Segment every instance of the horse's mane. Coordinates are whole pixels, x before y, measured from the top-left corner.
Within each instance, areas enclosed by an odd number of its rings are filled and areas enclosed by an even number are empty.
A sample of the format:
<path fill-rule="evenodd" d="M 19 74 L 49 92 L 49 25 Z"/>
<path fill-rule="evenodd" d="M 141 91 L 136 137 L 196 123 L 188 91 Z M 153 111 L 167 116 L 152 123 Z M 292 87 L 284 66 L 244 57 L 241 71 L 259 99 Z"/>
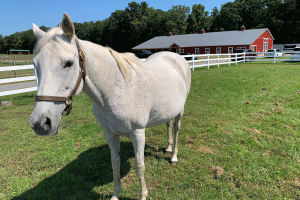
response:
<path fill-rule="evenodd" d="M 109 49 L 109 51 L 113 57 L 116 61 L 118 65 L 119 69 L 127 82 L 130 78 L 131 78 L 130 73 L 126 64 L 126 62 L 130 65 L 135 72 L 138 73 L 136 68 L 135 65 L 142 67 L 143 66 L 142 61 L 137 58 L 133 53 L 119 53 L 111 49 Z"/>
<path fill-rule="evenodd" d="M 143 65 L 142 61 L 139 60 L 134 54 L 130 53 L 119 53 L 111 49 L 108 49 L 113 58 L 115 59 L 118 65 L 118 67 L 127 82 L 131 78 L 130 73 L 128 67 L 126 63 L 128 63 L 136 73 L 138 73 L 136 67 L 135 68 L 136 65 L 142 67 Z M 63 35 L 64 35 L 62 28 L 59 26 L 60 27 L 55 27 L 51 29 L 40 39 L 37 42 L 34 49 L 34 53 L 37 54 L 40 52 L 41 48 L 51 41 L 54 41 L 60 44 L 63 48 L 69 52 L 71 52 L 70 43 Z M 59 36 L 63 36 L 64 37 L 59 37 Z"/>

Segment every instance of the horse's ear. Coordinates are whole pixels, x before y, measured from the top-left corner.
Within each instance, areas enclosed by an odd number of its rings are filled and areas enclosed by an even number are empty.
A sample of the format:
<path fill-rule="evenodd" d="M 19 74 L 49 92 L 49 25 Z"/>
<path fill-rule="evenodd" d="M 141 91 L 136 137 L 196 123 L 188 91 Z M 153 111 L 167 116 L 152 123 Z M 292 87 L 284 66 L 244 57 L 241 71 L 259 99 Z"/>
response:
<path fill-rule="evenodd" d="M 33 32 L 36 38 L 39 39 L 43 37 L 46 33 L 42 30 L 36 25 L 33 23 L 32 22 L 33 28 Z"/>
<path fill-rule="evenodd" d="M 64 31 L 64 35 L 69 39 L 72 39 L 74 37 L 75 33 L 75 29 L 72 21 L 70 17 L 65 13 L 63 13 L 63 18 L 61 24 L 62 30 Z"/>

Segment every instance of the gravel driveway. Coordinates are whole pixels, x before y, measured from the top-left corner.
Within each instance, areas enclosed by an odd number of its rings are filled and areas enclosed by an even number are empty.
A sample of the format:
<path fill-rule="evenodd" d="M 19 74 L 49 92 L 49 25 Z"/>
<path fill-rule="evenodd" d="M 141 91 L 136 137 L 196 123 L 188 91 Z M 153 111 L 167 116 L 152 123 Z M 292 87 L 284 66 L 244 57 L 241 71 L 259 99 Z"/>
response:
<path fill-rule="evenodd" d="M 36 85 L 35 81 L 28 81 L 30 82 L 25 82 L 10 84 L 0 85 L 0 92 L 7 91 L 11 90 L 20 89 L 31 87 L 35 87 Z"/>

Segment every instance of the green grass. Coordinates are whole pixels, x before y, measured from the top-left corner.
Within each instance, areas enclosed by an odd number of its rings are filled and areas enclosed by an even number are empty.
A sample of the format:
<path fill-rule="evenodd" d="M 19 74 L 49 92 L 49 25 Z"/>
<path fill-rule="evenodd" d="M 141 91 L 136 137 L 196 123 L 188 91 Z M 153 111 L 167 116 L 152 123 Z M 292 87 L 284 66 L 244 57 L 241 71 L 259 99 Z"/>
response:
<path fill-rule="evenodd" d="M 163 151 L 167 143 L 166 127 L 147 128 L 146 133 L 145 162 L 146 166 L 145 176 L 150 199 L 300 199 L 300 172 L 299 168 L 300 158 L 299 112 L 300 102 L 300 63 L 279 62 L 275 64 L 268 62 L 250 63 L 227 66 L 212 67 L 208 70 L 196 68 L 192 73 L 192 86 L 185 108 L 185 113 L 182 119 L 182 128 L 179 134 L 179 162 L 177 166 L 170 165 L 170 156 L 164 156 Z M 72 113 L 67 117 L 62 117 L 61 127 L 58 135 L 51 137 L 37 137 L 29 126 L 29 117 L 35 106 L 34 97 L 35 93 L 24 93 L 26 94 L 0 97 L 0 101 L 9 100 L 15 105 L 11 107 L 0 107 L 0 199 L 109 199 L 113 191 L 112 173 L 109 150 L 101 129 L 92 114 L 92 102 L 84 93 L 75 98 Z M 139 195 L 139 186 L 134 169 L 134 156 L 131 140 L 121 137 L 121 170 L 122 184 L 121 199 L 137 199 Z"/>

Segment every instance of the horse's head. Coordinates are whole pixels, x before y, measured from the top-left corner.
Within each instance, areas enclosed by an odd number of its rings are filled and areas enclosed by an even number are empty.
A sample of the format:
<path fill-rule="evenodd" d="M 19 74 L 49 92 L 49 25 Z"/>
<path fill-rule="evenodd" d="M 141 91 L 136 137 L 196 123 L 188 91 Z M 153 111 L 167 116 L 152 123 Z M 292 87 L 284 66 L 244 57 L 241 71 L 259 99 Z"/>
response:
<path fill-rule="evenodd" d="M 33 24 L 33 31 L 38 40 L 35 50 L 36 55 L 33 61 L 38 80 L 38 87 L 37 96 L 46 96 L 66 98 L 73 89 L 75 85 L 80 72 L 79 59 L 79 54 L 77 49 L 75 32 L 73 24 L 69 16 L 64 13 L 61 27 L 57 27 L 52 29 L 46 33 Z M 45 100 L 37 99 L 34 111 L 31 115 L 30 120 L 31 126 L 37 135 L 43 136 L 48 135 L 55 135 L 58 131 L 62 113 L 66 107 L 66 103 L 62 101 L 52 101 L 51 98 Z M 83 86 L 83 82 L 82 80 L 75 95 L 79 94 L 82 90 Z"/>

